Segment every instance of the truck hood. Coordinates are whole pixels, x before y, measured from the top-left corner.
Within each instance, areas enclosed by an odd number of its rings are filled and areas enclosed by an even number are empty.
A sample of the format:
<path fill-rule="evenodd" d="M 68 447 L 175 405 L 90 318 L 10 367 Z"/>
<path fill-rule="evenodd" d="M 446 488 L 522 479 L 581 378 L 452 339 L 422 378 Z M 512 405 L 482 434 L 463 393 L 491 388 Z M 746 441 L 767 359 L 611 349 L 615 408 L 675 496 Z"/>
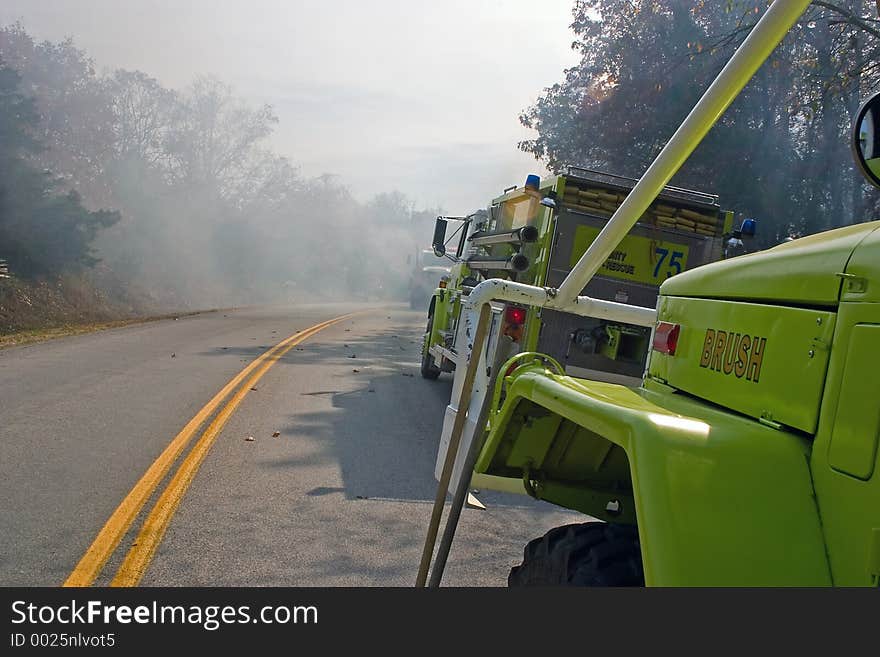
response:
<path fill-rule="evenodd" d="M 859 260 L 876 263 L 880 261 L 879 220 L 840 228 L 792 241 L 761 252 L 737 257 L 703 266 L 669 278 L 660 286 L 660 294 L 664 296 L 693 297 L 712 299 L 723 299 L 804 306 L 838 306 L 843 277 L 855 249 L 865 241 L 864 249 L 860 249 Z"/>

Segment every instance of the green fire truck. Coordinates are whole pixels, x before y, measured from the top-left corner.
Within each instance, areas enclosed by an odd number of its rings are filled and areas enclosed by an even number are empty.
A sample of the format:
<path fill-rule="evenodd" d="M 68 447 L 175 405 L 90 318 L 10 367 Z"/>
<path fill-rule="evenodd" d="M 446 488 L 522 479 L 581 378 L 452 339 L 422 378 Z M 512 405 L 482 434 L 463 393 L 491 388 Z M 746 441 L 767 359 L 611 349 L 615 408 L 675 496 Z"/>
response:
<path fill-rule="evenodd" d="M 430 299 L 422 359 L 421 375 L 432 380 L 444 371 L 454 371 L 467 335 L 457 333 L 463 302 L 475 285 L 492 277 L 536 285 L 556 286 L 562 282 L 637 181 L 608 173 L 570 166 L 565 174 L 543 180 L 531 175 L 523 187 L 513 187 L 492 201 L 487 210 L 458 218 L 439 217 L 435 229 L 434 250 L 454 263 Z M 589 294 L 600 298 L 646 306 L 655 306 L 660 283 L 671 275 L 722 258 L 725 241 L 733 235 L 733 213 L 722 210 L 715 195 L 667 186 L 602 266 L 599 273 L 586 288 Z M 553 356 L 571 374 L 638 385 L 643 376 L 651 328 L 507 303 L 494 304 L 489 341 L 489 361 L 501 362 L 517 352 L 536 351 Z"/>
<path fill-rule="evenodd" d="M 452 396 L 444 422 L 444 444 L 438 457 L 438 488 L 417 579 L 418 585 L 439 585 L 467 492 L 475 477 L 590 516 L 583 522 L 556 528 L 525 546 L 522 563 L 511 568 L 509 585 L 796 586 L 880 586 L 880 378 L 880 221 L 856 224 L 789 242 L 761 252 L 709 263 L 669 277 L 660 284 L 657 302 L 638 304 L 599 297 L 590 288 L 613 256 L 680 166 L 810 3 L 806 0 L 775 0 L 658 156 L 562 281 L 525 282 L 496 277 L 476 284 L 461 303 L 457 343 L 469 349 L 457 356 Z M 641 383 L 629 385 L 570 372 L 559 352 L 525 351 L 499 363 L 487 359 L 495 303 L 514 304 L 531 313 L 549 310 L 618 325 L 648 328 L 647 366 Z M 873 185 L 880 186 L 866 132 L 880 114 L 880 93 L 864 102 L 855 122 L 851 144 L 859 167 Z M 433 557 L 447 493 L 454 495 L 437 551 Z M 559 202 L 542 191 L 537 202 Z"/>

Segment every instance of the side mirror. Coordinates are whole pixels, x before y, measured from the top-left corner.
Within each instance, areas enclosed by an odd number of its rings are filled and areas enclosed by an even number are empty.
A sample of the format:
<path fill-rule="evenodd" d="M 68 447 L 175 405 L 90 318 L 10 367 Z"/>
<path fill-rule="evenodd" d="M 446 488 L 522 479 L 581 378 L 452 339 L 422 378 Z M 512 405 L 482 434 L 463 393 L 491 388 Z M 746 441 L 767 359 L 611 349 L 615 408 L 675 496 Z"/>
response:
<path fill-rule="evenodd" d="M 880 92 L 865 100 L 859 110 L 853 125 L 851 137 L 851 146 L 858 169 L 869 182 L 876 187 L 880 187 Z"/>
<path fill-rule="evenodd" d="M 432 245 L 434 253 L 437 257 L 442 257 L 446 254 L 445 239 L 447 227 L 447 221 L 439 216 L 436 221 Z"/>

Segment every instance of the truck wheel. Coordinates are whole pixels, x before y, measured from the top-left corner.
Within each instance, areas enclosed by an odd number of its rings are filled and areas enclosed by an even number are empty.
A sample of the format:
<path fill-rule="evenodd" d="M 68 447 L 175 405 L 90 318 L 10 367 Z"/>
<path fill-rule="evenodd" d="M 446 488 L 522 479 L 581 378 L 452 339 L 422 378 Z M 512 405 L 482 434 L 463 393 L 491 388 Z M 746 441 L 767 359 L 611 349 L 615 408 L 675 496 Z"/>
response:
<path fill-rule="evenodd" d="M 633 526 L 617 525 L 601 522 L 589 522 L 562 526 L 552 529 L 543 536 L 531 541 L 525 546 L 523 563 L 513 568 L 508 577 L 508 586 L 645 586 L 637 528 Z"/>
<path fill-rule="evenodd" d="M 437 379 L 441 373 L 441 369 L 436 365 L 434 357 L 430 353 L 428 349 L 428 345 L 432 328 L 433 315 L 429 315 L 425 335 L 423 340 L 420 372 L 423 378 L 431 380 Z"/>

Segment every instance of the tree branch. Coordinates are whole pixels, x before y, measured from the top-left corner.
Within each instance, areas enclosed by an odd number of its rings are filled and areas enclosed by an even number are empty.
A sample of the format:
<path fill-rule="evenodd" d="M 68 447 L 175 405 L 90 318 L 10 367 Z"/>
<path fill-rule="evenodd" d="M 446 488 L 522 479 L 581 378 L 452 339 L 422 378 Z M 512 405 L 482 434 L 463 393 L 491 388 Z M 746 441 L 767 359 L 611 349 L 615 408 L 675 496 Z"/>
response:
<path fill-rule="evenodd" d="M 812 4 L 828 9 L 840 15 L 845 18 L 847 22 L 880 39 L 880 30 L 868 24 L 865 20 L 846 9 L 826 0 L 812 0 Z M 880 10 L 880 1 L 878 1 L 878 10 Z"/>

